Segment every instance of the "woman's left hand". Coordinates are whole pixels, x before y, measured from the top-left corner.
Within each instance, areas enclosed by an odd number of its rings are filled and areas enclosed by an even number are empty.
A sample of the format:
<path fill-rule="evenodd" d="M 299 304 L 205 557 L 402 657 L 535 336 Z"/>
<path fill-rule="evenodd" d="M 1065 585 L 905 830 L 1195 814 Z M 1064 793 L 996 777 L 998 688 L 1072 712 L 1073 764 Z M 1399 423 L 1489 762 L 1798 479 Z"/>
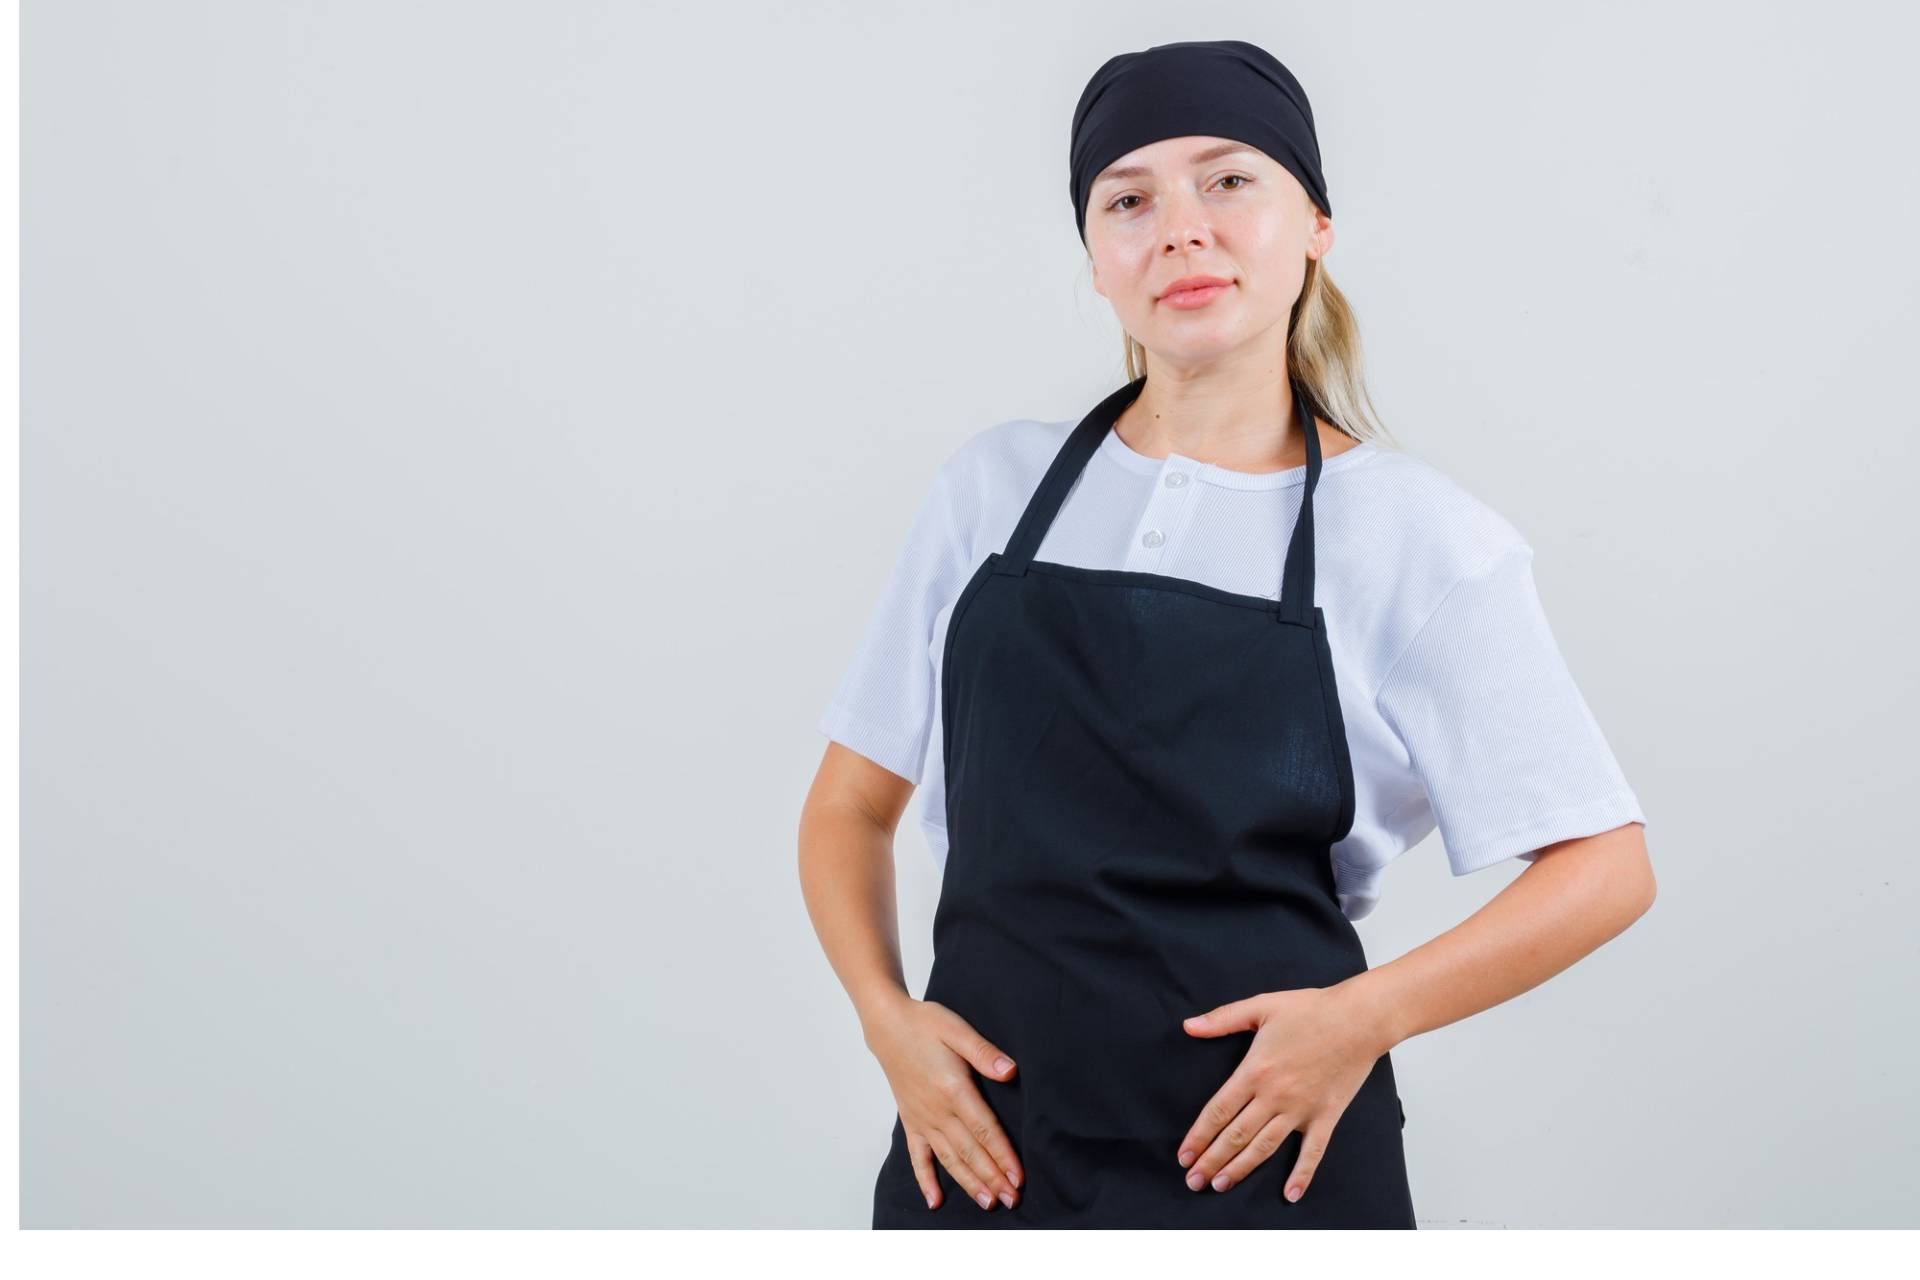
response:
<path fill-rule="evenodd" d="M 1305 1132 L 1299 1155 L 1286 1188 L 1286 1199 L 1297 1202 L 1312 1178 L 1336 1124 L 1386 1048 L 1370 1019 L 1357 1014 L 1348 991 L 1336 986 L 1265 993 L 1217 1007 L 1182 1023 L 1188 1034 L 1207 1038 L 1252 1030 L 1255 1036 L 1242 1062 L 1206 1105 L 1180 1145 L 1177 1157 L 1193 1190 L 1227 1190 L 1272 1155 L 1295 1129 Z"/>

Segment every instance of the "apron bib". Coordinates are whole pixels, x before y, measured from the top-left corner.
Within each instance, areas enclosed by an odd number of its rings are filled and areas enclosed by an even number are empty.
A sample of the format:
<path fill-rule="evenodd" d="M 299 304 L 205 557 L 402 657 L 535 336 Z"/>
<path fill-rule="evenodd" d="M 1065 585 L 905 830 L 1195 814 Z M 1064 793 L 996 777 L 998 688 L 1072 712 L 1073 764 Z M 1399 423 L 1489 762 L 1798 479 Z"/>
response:
<path fill-rule="evenodd" d="M 933 923 L 934 959 L 924 997 L 953 1009 L 1018 1062 L 1011 1082 L 972 1076 L 1023 1162 L 1019 1205 L 983 1210 L 935 1159 L 943 1203 L 930 1211 L 918 1186 L 898 1117 L 874 1190 L 873 1227 L 1048 1228 L 1414 1227 L 1402 1142 L 1403 1118 L 1389 1056 L 1382 1055 L 1334 1129 L 1321 1164 L 1298 1204 L 1282 1195 L 1304 1137 L 1298 1130 L 1241 1182 L 1223 1192 L 1190 1190 L 1176 1158 L 1181 1137 L 1245 1056 L 1253 1036 L 1190 1037 L 1182 1019 L 1265 991 L 1333 985 L 1368 968 L 1359 938 L 1338 904 L 1330 851 L 1354 821 L 1353 781 L 1323 614 L 1313 603 L 1313 495 L 1322 465 L 1317 431 L 1298 387 L 1293 394 L 1309 456 L 1300 510 L 1287 547 L 1279 601 L 1155 573 L 1065 566 L 1032 558 L 1079 475 L 1121 413 L 1145 385 L 1143 376 L 1103 399 L 1067 437 L 1001 553 L 989 554 L 958 597 L 947 628 L 941 692 L 949 849 Z"/>

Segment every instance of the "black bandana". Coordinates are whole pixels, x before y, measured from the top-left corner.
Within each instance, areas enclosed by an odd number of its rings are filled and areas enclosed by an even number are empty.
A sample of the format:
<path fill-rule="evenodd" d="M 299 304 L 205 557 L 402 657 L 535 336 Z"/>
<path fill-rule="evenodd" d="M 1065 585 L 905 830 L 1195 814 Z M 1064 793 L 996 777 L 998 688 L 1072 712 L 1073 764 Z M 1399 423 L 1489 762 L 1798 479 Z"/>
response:
<path fill-rule="evenodd" d="M 1224 137 L 1259 148 L 1297 178 L 1322 212 L 1331 217 L 1310 104 L 1298 81 L 1277 59 L 1259 47 L 1241 40 L 1170 43 L 1113 57 L 1103 64 L 1084 88 L 1073 117 L 1070 152 L 1070 190 L 1078 228 L 1084 245 L 1088 193 L 1100 171 L 1131 150 L 1166 138 L 1199 135 Z"/>

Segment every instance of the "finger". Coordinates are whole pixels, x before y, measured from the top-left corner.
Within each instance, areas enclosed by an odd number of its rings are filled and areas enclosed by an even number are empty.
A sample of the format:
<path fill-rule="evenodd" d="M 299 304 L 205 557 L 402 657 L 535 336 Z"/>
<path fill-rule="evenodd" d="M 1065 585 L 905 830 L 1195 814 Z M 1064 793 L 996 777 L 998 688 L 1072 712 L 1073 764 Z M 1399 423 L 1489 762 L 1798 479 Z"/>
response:
<path fill-rule="evenodd" d="M 1223 1128 L 1233 1119 L 1255 1094 L 1253 1082 L 1237 1069 L 1201 1110 L 1200 1114 L 1179 1145 L 1176 1158 L 1182 1167 L 1190 1168 L 1202 1153 L 1206 1151 Z"/>
<path fill-rule="evenodd" d="M 1300 1154 L 1286 1185 L 1285 1196 L 1290 1201 L 1297 1201 L 1303 1195 L 1323 1157 L 1333 1126 L 1332 1122 L 1317 1122 L 1305 1130 Z"/>
<path fill-rule="evenodd" d="M 996 1165 L 993 1156 L 970 1129 L 962 1116 L 956 1114 L 949 1116 L 944 1127 L 958 1158 L 968 1166 L 992 1200 L 996 1200 L 1010 1208 L 1013 1204 L 1013 1191 L 1004 1171 Z"/>
<path fill-rule="evenodd" d="M 1283 1113 L 1276 1113 L 1264 1125 L 1251 1143 L 1221 1170 L 1212 1183 L 1219 1191 L 1239 1184 L 1256 1168 L 1272 1156 L 1295 1130 L 1295 1122 Z"/>
<path fill-rule="evenodd" d="M 1222 1128 L 1219 1134 L 1189 1170 L 1187 1180 L 1189 1187 L 1197 1190 L 1204 1186 L 1212 1186 L 1214 1190 L 1226 1190 L 1240 1176 L 1226 1176 L 1224 1171 L 1256 1140 L 1278 1109 L 1257 1095 L 1248 1101 L 1247 1105 Z"/>
<path fill-rule="evenodd" d="M 930 1145 L 916 1135 L 910 1135 L 908 1143 L 911 1163 L 916 1179 L 931 1210 L 939 1207 L 941 1194 Z"/>
<path fill-rule="evenodd" d="M 949 1047 L 962 1055 L 977 1072 L 1004 1083 L 1016 1071 L 1016 1065 L 1009 1055 L 976 1031 L 960 1015 L 952 1014 L 952 1032 L 945 1040 Z"/>
<path fill-rule="evenodd" d="M 1200 1037 L 1212 1037 L 1235 1032 L 1256 1030 L 1260 1024 L 1262 1005 L 1260 997 L 1256 996 L 1222 1005 L 1184 1020 L 1183 1025 L 1188 1033 Z"/>
<path fill-rule="evenodd" d="M 969 1088 L 953 1099 L 957 1117 L 984 1151 L 992 1167 L 991 1175 L 996 1197 L 1006 1200 L 1002 1192 L 1015 1193 L 1022 1180 L 1022 1172 L 1018 1158 L 996 1115 L 979 1095 L 977 1089 Z"/>
<path fill-rule="evenodd" d="M 990 1209 L 994 1201 L 979 1177 L 959 1154 L 943 1127 L 936 1126 L 928 1130 L 927 1137 L 941 1163 L 955 1182 L 961 1186 L 969 1196 L 984 1209 Z"/>

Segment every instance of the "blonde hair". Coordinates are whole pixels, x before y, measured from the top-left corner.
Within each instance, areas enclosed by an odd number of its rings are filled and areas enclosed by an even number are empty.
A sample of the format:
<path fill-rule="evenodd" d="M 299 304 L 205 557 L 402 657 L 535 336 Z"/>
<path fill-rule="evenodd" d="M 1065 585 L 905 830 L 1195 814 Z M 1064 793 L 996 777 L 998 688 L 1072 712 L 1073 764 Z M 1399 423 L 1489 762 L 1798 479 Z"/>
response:
<path fill-rule="evenodd" d="M 1320 259 L 1309 258 L 1301 291 L 1290 316 L 1287 344 L 1287 371 L 1302 389 L 1310 412 L 1356 440 L 1384 441 L 1392 447 L 1399 448 L 1373 411 L 1364 380 L 1357 318 Z M 1130 382 L 1146 374 L 1146 350 L 1131 334 L 1123 333 L 1126 378 Z"/>

